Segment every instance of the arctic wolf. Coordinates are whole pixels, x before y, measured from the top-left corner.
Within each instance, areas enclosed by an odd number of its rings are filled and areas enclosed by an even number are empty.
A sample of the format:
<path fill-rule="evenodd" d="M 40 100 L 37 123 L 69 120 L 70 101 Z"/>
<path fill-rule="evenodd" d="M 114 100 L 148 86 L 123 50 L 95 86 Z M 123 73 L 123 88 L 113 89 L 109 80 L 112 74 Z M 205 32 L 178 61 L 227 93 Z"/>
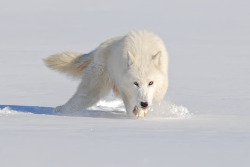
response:
<path fill-rule="evenodd" d="M 127 35 L 113 38 L 106 41 L 89 53 L 85 54 L 70 52 L 66 52 L 53 55 L 44 60 L 48 67 L 67 74 L 71 76 L 81 78 L 81 82 L 76 92 L 66 104 L 59 106 L 54 110 L 57 112 L 72 112 L 81 111 L 95 104 L 102 98 L 112 91 L 123 100 L 128 116 L 133 117 L 142 117 L 146 115 L 154 103 L 159 103 L 165 96 L 168 86 L 168 58 L 166 49 L 164 43 L 160 37 L 151 32 L 138 30 L 140 31 L 130 31 Z"/>

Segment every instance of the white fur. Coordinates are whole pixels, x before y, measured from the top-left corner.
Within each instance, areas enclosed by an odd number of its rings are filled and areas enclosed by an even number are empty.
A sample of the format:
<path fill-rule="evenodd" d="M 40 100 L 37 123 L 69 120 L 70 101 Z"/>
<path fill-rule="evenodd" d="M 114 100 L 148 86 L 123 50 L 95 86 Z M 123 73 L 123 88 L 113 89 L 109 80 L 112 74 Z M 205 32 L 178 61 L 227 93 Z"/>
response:
<path fill-rule="evenodd" d="M 136 109 L 145 111 L 145 114 L 139 114 L 141 115 L 145 115 L 153 104 L 161 101 L 166 93 L 168 85 L 168 74 L 167 70 L 168 66 L 168 60 L 167 53 L 163 41 L 158 36 L 151 32 L 145 31 L 130 31 L 127 35 L 110 39 L 103 43 L 93 51 L 88 54 L 80 54 L 71 52 L 67 52 L 50 56 L 45 62 L 48 67 L 68 74 L 72 76 L 81 77 L 82 79 L 80 84 L 76 92 L 70 100 L 65 104 L 56 108 L 56 111 L 61 112 L 71 112 L 80 111 L 93 105 L 106 95 L 112 90 L 120 97 L 123 99 L 127 113 L 130 117 L 134 115 Z M 141 107 L 141 102 L 147 102 L 149 106 L 146 110 Z M 139 86 L 134 85 L 136 81 Z M 152 85 L 148 84 L 153 81 Z"/>

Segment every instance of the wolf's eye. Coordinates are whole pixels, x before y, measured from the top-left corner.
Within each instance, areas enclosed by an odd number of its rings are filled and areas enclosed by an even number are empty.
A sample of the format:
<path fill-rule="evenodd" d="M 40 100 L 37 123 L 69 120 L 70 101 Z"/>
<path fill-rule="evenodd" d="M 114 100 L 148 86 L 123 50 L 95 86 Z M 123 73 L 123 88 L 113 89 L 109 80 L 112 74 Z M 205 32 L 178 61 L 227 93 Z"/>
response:
<path fill-rule="evenodd" d="M 152 81 L 150 82 L 149 83 L 148 85 L 150 86 L 153 85 L 154 82 Z"/>
<path fill-rule="evenodd" d="M 134 82 L 134 86 L 135 84 L 138 88 L 139 86 L 138 82 Z"/>

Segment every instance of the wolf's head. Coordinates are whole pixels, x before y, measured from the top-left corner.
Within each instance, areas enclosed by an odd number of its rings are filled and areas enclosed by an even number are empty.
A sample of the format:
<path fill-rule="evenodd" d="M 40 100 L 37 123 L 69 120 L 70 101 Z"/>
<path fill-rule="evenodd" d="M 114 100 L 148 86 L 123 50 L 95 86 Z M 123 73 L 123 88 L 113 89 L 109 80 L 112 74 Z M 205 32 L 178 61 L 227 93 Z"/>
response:
<path fill-rule="evenodd" d="M 161 59 L 162 53 L 159 51 L 153 55 L 144 57 L 140 56 L 134 56 L 129 50 L 127 54 L 128 58 L 128 71 L 124 77 L 126 84 L 126 91 L 129 98 L 130 103 L 133 110 L 144 110 L 146 114 L 151 107 L 153 103 L 161 100 L 165 94 L 167 85 L 167 79 L 166 72 L 162 71 L 161 64 Z"/>
<path fill-rule="evenodd" d="M 156 102 L 160 102 L 163 98 L 166 92 L 168 86 L 167 71 L 168 61 L 167 52 L 164 43 L 160 37 L 151 32 L 145 31 L 131 31 L 124 37 L 123 44 L 123 53 L 124 62 L 123 66 L 128 66 L 124 72 L 124 75 L 122 80 L 123 94 L 126 94 L 125 103 L 128 103 L 129 105 L 125 105 L 128 112 L 138 111 L 139 116 L 142 110 L 145 114 L 151 108 L 152 104 Z"/>

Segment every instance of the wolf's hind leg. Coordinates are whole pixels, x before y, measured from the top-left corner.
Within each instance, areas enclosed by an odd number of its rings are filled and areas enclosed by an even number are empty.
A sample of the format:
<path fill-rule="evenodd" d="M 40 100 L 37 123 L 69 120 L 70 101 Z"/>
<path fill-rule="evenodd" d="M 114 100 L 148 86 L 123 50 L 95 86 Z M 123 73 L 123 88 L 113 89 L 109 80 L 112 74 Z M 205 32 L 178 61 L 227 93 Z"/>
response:
<path fill-rule="evenodd" d="M 84 74 L 82 81 L 79 86 L 76 92 L 70 100 L 65 104 L 61 106 L 58 106 L 55 110 L 55 112 L 76 112 L 81 111 L 96 104 L 99 100 L 110 92 L 111 88 L 107 79 L 108 78 L 104 76 L 106 75 L 101 75 L 94 73 L 88 73 L 88 72 Z"/>
<path fill-rule="evenodd" d="M 86 91 L 85 93 L 87 94 L 80 94 L 79 89 L 70 99 L 67 103 L 61 106 L 56 107 L 55 112 L 60 112 L 64 113 L 77 112 L 82 111 L 82 110 L 87 108 L 93 105 L 99 101 L 99 98 L 97 97 L 95 97 L 90 94 L 89 93 L 88 95 Z"/>

